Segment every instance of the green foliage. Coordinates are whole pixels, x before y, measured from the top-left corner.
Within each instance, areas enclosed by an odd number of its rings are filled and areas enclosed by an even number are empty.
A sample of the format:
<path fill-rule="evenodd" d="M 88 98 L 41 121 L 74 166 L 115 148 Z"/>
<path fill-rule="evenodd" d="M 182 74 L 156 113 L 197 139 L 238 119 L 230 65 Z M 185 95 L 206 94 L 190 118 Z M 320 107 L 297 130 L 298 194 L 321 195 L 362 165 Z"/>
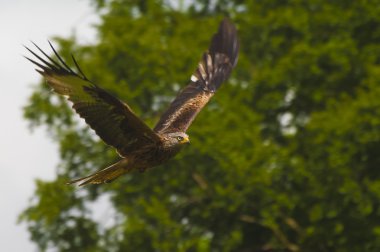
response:
<path fill-rule="evenodd" d="M 50 182 L 36 181 L 37 188 L 28 208 L 21 214 L 21 220 L 27 223 L 32 238 L 42 250 L 52 247 L 62 251 L 380 251 L 380 98 L 380 1 L 303 1 L 299 0 L 269 1 L 181 1 L 174 7 L 172 1 L 98 0 L 93 2 L 99 10 L 106 10 L 99 28 L 99 43 L 89 46 L 78 46 L 73 38 L 59 38 L 60 51 L 68 60 L 72 51 L 90 79 L 128 103 L 150 126 L 154 124 L 180 88 L 185 85 L 222 17 L 228 12 L 238 27 L 241 43 L 239 62 L 230 79 L 197 118 L 188 132 L 193 143 L 169 163 L 141 174 L 129 174 L 111 184 L 77 189 L 64 185 L 65 181 L 104 167 L 118 158 L 113 150 L 105 145 L 87 128 L 82 125 L 64 100 L 50 93 L 43 83 L 36 87 L 25 110 L 25 116 L 33 126 L 45 125 L 60 147 L 62 162 L 57 171 L 57 180 Z M 112 205 L 116 212 L 115 223 L 108 228 L 93 220 L 89 205 L 104 194 L 110 195 Z"/>

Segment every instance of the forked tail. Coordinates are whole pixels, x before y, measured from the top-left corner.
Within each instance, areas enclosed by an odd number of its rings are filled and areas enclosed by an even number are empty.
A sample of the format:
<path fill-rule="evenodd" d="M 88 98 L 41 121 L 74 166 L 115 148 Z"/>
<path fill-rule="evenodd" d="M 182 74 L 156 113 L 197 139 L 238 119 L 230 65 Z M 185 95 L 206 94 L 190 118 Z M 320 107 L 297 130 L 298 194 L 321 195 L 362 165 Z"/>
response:
<path fill-rule="evenodd" d="M 83 186 L 89 184 L 97 184 L 108 183 L 112 181 L 118 177 L 130 171 L 131 171 L 131 167 L 128 164 L 128 163 L 127 159 L 123 159 L 113 164 L 106 168 L 100 170 L 88 176 L 73 180 L 67 183 L 68 184 L 80 183 L 79 186 Z"/>

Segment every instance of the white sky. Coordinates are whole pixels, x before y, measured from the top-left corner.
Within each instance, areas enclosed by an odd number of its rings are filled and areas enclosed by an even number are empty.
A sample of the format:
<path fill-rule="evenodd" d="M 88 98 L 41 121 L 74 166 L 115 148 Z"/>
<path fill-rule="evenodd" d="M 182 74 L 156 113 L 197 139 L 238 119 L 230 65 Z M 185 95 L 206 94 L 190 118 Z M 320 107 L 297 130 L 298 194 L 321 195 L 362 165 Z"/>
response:
<path fill-rule="evenodd" d="M 94 42 L 95 32 L 91 25 L 97 22 L 98 18 L 93 12 L 88 0 L 0 0 L 0 141 L 0 170 L 2 175 L 0 179 L 0 237 L 1 251 L 37 251 L 37 247 L 29 239 L 29 234 L 26 229 L 25 225 L 17 225 L 17 218 L 21 211 L 27 206 L 28 202 L 34 191 L 34 179 L 38 178 L 49 180 L 54 178 L 55 168 L 58 163 L 58 147 L 48 139 L 43 129 L 35 130 L 32 134 L 28 129 L 27 125 L 22 116 L 22 109 L 32 91 L 31 86 L 40 80 L 38 73 L 34 71 L 34 66 L 21 56 L 28 54 L 22 45 L 31 45 L 30 40 L 34 41 L 44 49 L 48 49 L 47 40 L 57 35 L 66 37 L 75 32 L 82 43 Z"/>

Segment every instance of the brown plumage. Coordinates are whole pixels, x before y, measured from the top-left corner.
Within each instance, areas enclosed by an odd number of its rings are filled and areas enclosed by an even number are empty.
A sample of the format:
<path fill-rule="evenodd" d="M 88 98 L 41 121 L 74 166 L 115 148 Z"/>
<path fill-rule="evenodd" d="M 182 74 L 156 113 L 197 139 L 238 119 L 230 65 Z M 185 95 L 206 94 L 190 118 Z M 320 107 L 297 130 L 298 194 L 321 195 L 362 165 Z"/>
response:
<path fill-rule="evenodd" d="M 35 56 L 36 60 L 26 58 L 39 67 L 38 72 L 45 77 L 49 86 L 57 93 L 65 96 L 73 103 L 72 107 L 77 112 L 105 143 L 115 148 L 122 158 L 119 162 L 88 176 L 74 180 L 68 183 L 80 183 L 80 185 L 105 183 L 113 180 L 123 174 L 136 169 L 142 171 L 161 164 L 174 156 L 185 143 L 189 143 L 189 137 L 185 133 L 195 117 L 206 104 L 220 86 L 229 76 L 232 69 L 237 63 L 239 45 L 236 30 L 233 24 L 226 19 L 221 22 L 218 32 L 212 38 L 209 49 L 203 56 L 191 78 L 190 83 L 182 90 L 162 116 L 153 130 L 148 127 L 144 122 L 135 115 L 128 105 L 124 103 L 87 79 L 73 57 L 78 72 L 74 72 L 62 59 L 49 43 L 58 60 L 56 61 L 51 58 L 36 45 L 37 49 L 43 54 L 45 58 L 41 57 L 28 48 L 26 49 Z"/>

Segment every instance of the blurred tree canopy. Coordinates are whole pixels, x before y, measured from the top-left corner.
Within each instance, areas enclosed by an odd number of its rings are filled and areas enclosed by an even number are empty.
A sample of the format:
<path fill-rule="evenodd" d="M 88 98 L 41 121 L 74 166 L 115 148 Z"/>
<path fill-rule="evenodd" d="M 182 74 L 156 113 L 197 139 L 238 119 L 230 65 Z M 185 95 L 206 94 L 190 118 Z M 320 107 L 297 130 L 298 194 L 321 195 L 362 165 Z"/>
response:
<path fill-rule="evenodd" d="M 33 241 L 43 250 L 76 251 L 380 251 L 380 1 L 260 0 L 171 1 L 167 0 L 97 0 L 92 3 L 102 16 L 102 23 L 97 27 L 99 40 L 91 45 L 79 45 L 73 37 L 55 39 L 66 59 L 73 53 L 90 79 L 128 103 L 152 127 L 180 88 L 185 85 L 223 16 L 229 16 L 238 27 L 241 45 L 239 62 L 230 79 L 195 120 L 189 131 L 193 143 L 171 162 L 142 174 L 132 173 L 110 184 L 77 188 L 65 185 L 66 181 L 107 166 L 118 158 L 113 149 L 105 145 L 75 115 L 65 100 L 51 93 L 42 81 L 35 89 L 24 111 L 32 127 L 46 125 L 50 135 L 59 145 L 62 162 L 58 167 L 56 181 L 36 181 L 36 192 L 19 219 L 27 224 Z M 106 216 L 107 222 L 93 219 L 94 203 L 103 195 L 108 195 L 114 212 Z"/>

